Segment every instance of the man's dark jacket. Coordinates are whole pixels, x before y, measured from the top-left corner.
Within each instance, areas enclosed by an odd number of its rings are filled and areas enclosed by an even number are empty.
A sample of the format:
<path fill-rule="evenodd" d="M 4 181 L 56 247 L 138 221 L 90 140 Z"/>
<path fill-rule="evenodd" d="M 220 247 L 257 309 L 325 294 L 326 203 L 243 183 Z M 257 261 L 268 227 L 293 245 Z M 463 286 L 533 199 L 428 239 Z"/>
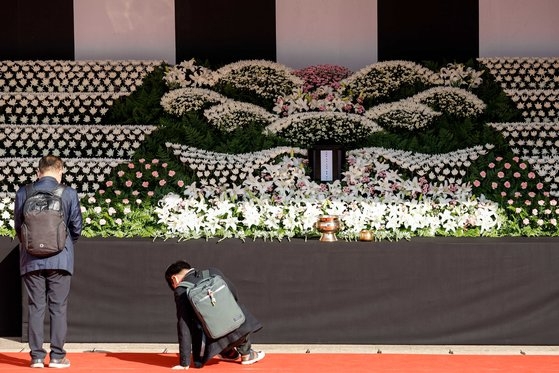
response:
<path fill-rule="evenodd" d="M 226 349 L 242 343 L 248 334 L 256 332 L 262 328 L 262 324 L 250 313 L 246 307 L 239 303 L 239 304 L 245 315 L 245 322 L 237 329 L 223 337 L 216 339 L 212 339 L 206 336 L 186 295 L 186 288 L 178 286 L 174 291 L 177 314 L 177 328 L 179 344 L 180 360 L 180 365 L 189 367 L 191 358 L 191 350 L 195 366 L 199 367 L 203 366 L 206 362 Z M 210 274 L 219 274 L 226 282 L 238 302 L 238 297 L 237 292 L 233 284 L 225 277 L 221 271 L 215 268 L 209 268 Z M 193 269 L 181 280 L 196 283 L 200 278 L 201 272 Z"/>
<path fill-rule="evenodd" d="M 64 215 L 68 233 L 64 250 L 53 256 L 45 258 L 34 257 L 25 250 L 20 247 L 20 274 L 23 275 L 29 272 L 48 269 L 63 270 L 73 275 L 74 267 L 74 245 L 80 236 L 83 224 L 80 204 L 78 195 L 75 189 L 67 186 L 62 195 L 62 200 L 64 208 Z M 21 187 L 16 193 L 14 208 L 14 226 L 18 238 L 21 238 L 21 228 L 23 221 L 23 206 L 27 197 L 25 187 Z M 35 189 L 51 191 L 59 184 L 55 178 L 50 176 L 45 176 L 36 181 L 33 185 Z"/>

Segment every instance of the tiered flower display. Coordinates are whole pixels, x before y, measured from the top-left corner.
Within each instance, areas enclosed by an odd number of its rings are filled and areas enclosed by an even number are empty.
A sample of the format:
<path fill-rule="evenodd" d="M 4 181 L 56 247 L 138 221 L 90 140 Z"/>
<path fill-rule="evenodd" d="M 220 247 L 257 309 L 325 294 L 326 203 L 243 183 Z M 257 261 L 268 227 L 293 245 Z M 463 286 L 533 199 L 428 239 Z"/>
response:
<path fill-rule="evenodd" d="M 33 179 L 35 158 L 45 152 L 55 152 L 67 159 L 66 181 L 79 190 L 86 222 L 85 236 L 124 237 L 138 236 L 184 239 L 204 238 L 277 239 L 319 236 L 314 224 L 320 214 L 339 215 L 343 228 L 338 237 L 355 240 L 362 228 L 374 230 L 376 239 L 395 239 L 424 236 L 556 235 L 557 203 L 554 197 L 558 184 L 553 168 L 557 146 L 553 137 L 557 110 L 553 111 L 554 60 L 539 62 L 538 75 L 545 63 L 545 79 L 537 80 L 537 88 L 549 93 L 529 92 L 546 113 L 538 120 L 550 125 L 537 127 L 514 102 L 520 86 L 495 89 L 490 74 L 500 77 L 496 81 L 511 81 L 501 76 L 530 70 L 500 68 L 510 62 L 480 60 L 480 65 L 450 64 L 437 69 L 406 61 L 388 61 L 373 64 L 353 73 L 342 67 L 323 65 L 296 70 L 268 61 L 242 61 L 216 68 L 204 67 L 192 60 L 173 66 L 146 67 L 148 83 L 136 84 L 134 90 L 114 99 L 120 106 L 109 105 L 97 120 L 67 117 L 56 110 L 41 116 L 55 96 L 44 95 L 46 104 L 5 100 L 0 102 L 6 134 L 0 148 L 4 196 L 0 204 L 0 234 L 9 235 L 13 224 L 9 214 L 16 186 Z M 327 144 L 344 147 L 345 161 L 341 179 L 329 183 L 312 179 L 306 149 Z M 91 109 L 72 88 L 85 85 L 63 81 L 68 92 L 56 93 L 77 99 L 80 115 L 92 115 Z M 13 98 L 23 78 L 10 72 L 9 79 L 0 80 L 0 89 Z M 143 120 L 134 107 L 126 111 L 134 101 L 139 107 L 152 107 L 163 112 L 155 122 Z M 25 94 L 30 96 L 58 90 L 32 84 Z M 105 122 L 108 116 L 128 125 Z M 89 74 L 89 65 L 73 74 Z M 39 64 L 36 75 L 50 69 Z M 95 96 L 108 89 L 88 92 Z"/>

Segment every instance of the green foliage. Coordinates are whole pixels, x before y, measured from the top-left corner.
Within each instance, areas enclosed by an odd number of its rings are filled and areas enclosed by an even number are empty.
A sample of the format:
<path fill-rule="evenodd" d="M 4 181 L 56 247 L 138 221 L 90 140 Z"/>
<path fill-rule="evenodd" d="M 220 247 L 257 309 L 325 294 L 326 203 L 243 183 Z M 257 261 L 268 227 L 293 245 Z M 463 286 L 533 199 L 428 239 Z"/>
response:
<path fill-rule="evenodd" d="M 150 124 L 157 123 L 159 119 L 163 114 L 163 110 L 160 104 L 161 97 L 167 90 L 163 78 L 165 71 L 165 65 L 159 65 L 154 71 L 147 75 L 142 84 L 131 94 L 116 101 L 101 122 L 104 124 Z"/>

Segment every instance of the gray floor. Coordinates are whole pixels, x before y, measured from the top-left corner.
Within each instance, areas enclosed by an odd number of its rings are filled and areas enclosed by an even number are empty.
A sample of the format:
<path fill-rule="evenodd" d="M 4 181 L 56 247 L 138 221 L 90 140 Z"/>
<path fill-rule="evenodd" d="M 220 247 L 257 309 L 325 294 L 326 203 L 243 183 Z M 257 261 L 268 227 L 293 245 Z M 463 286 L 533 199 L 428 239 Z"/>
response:
<path fill-rule="evenodd" d="M 271 353 L 360 353 L 415 354 L 455 354 L 466 355 L 470 354 L 483 355 L 559 355 L 559 346 L 481 346 L 447 345 L 428 346 L 420 345 L 293 345 L 255 344 L 253 348 Z M 120 344 L 110 343 L 67 343 L 65 349 L 69 352 L 134 352 L 175 353 L 179 350 L 177 344 L 136 344 L 124 343 Z M 28 345 L 14 338 L 0 338 L 0 352 L 29 352 Z M 45 348 L 49 348 L 46 343 Z"/>

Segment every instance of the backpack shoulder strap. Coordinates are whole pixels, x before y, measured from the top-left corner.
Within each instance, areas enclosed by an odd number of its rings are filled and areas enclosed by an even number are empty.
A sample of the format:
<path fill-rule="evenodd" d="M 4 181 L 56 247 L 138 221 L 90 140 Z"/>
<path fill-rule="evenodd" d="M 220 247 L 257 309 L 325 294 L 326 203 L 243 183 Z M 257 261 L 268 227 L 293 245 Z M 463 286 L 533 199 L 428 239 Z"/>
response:
<path fill-rule="evenodd" d="M 204 270 L 200 272 L 195 270 L 196 271 L 195 276 L 195 277 L 199 279 L 197 282 L 202 279 L 205 278 L 209 277 L 209 270 Z M 188 289 L 192 288 L 197 284 L 189 281 L 181 281 L 178 285 L 178 286 L 187 288 Z"/>
<path fill-rule="evenodd" d="M 63 193 L 66 188 L 66 186 L 62 184 L 59 184 L 53 189 L 52 193 L 57 196 L 61 198 Z"/>
<path fill-rule="evenodd" d="M 26 197 L 27 198 L 28 198 L 34 194 L 35 192 L 34 184 L 33 183 L 25 185 Z"/>

